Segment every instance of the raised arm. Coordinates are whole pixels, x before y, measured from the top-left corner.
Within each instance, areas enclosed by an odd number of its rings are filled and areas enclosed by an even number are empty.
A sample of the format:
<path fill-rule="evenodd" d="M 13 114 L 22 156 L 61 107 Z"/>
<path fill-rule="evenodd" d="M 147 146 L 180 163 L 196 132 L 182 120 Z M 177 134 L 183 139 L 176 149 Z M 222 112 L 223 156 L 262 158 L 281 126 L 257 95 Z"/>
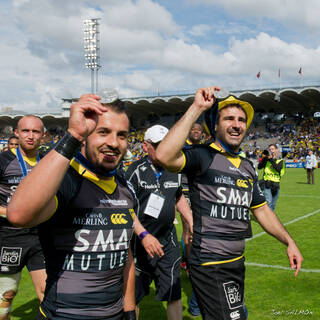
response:
<path fill-rule="evenodd" d="M 301 268 L 301 263 L 302 265 L 303 258 L 295 242 L 280 221 L 276 215 L 267 205 L 263 206 L 252 210 L 252 211 L 257 220 L 266 232 L 273 236 L 287 246 L 287 253 L 289 260 L 291 268 L 296 270 L 294 275 L 297 276 Z"/>
<path fill-rule="evenodd" d="M 172 127 L 166 136 L 159 145 L 156 150 L 156 157 L 157 159 L 163 167 L 170 171 L 177 172 L 182 167 L 184 160 L 180 152 L 184 145 L 193 124 L 203 112 L 212 107 L 215 101 L 214 94 L 214 90 L 220 90 L 220 87 L 209 87 L 207 88 L 197 89 L 193 103 L 178 122 Z"/>
<path fill-rule="evenodd" d="M 68 134 L 58 143 L 57 147 L 48 153 L 25 178 L 20 184 L 14 194 L 9 204 L 7 211 L 8 220 L 14 225 L 24 227 L 32 227 L 48 219 L 55 212 L 56 204 L 54 197 L 64 177 L 69 166 L 70 161 L 78 148 L 81 144 L 88 136 L 95 129 L 99 115 L 106 111 L 106 108 L 101 105 L 98 96 L 89 94 L 81 96 L 78 102 L 72 105 L 69 122 Z"/>

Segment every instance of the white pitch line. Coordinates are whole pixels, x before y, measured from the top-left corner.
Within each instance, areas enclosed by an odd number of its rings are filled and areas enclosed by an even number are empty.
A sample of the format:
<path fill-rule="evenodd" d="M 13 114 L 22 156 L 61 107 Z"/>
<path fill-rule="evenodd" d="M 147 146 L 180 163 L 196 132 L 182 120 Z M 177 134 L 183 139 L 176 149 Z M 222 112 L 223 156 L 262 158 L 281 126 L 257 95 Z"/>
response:
<path fill-rule="evenodd" d="M 248 266 L 260 267 L 269 268 L 279 269 L 293 271 L 295 270 L 289 267 L 285 267 L 277 265 L 259 264 L 260 263 L 249 262 L 245 262 L 245 265 Z M 300 270 L 301 272 L 314 273 L 320 273 L 320 270 L 318 269 L 307 269 L 301 268 Z"/>
<path fill-rule="evenodd" d="M 296 195 L 284 194 L 280 194 L 280 197 L 284 197 L 297 198 L 309 198 L 320 199 L 320 196 L 308 195 Z"/>
<path fill-rule="evenodd" d="M 307 218 L 311 216 L 320 212 L 320 209 L 317 210 L 303 216 L 296 218 L 283 224 L 284 226 L 289 225 L 296 222 Z M 261 232 L 259 233 L 252 236 L 254 237 L 247 239 L 246 238 L 246 242 L 250 241 L 267 233 L 265 232 Z"/>

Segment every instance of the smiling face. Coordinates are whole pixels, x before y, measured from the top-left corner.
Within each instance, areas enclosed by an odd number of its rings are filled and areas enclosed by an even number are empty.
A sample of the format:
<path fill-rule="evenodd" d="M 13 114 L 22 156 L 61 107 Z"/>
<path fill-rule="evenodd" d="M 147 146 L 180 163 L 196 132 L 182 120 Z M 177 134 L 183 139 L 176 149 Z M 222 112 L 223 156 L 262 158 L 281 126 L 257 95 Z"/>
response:
<path fill-rule="evenodd" d="M 202 138 L 202 128 L 201 124 L 197 123 L 194 123 L 190 131 L 189 136 L 190 141 L 194 144 L 199 144 Z"/>
<path fill-rule="evenodd" d="M 104 171 L 109 171 L 116 168 L 126 153 L 127 149 L 127 138 L 129 130 L 129 120 L 125 112 L 119 113 L 114 111 L 109 107 L 107 111 L 103 113 L 103 115 L 99 116 L 98 122 L 95 131 L 87 138 L 82 152 L 91 163 L 97 168 Z"/>
<path fill-rule="evenodd" d="M 241 144 L 245 136 L 247 128 L 246 127 L 247 123 L 247 119 L 246 114 L 240 106 L 236 105 L 231 105 L 224 108 L 219 111 L 219 118 L 215 128 L 216 132 L 216 137 L 219 143 L 219 140 L 233 152 L 238 152 Z"/>

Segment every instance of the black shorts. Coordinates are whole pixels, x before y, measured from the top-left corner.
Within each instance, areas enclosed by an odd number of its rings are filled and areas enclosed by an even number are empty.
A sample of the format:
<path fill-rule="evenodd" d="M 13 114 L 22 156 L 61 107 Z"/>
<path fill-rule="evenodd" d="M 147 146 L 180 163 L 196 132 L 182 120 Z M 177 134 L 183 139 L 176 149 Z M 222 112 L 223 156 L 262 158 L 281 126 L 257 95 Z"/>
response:
<path fill-rule="evenodd" d="M 111 316 L 107 318 L 99 319 L 102 320 L 122 320 L 124 316 L 123 311 L 121 311 L 121 312 L 115 315 Z M 51 320 L 51 319 L 45 316 L 44 315 L 40 310 L 39 308 L 38 310 L 38 314 L 37 312 L 36 320 Z M 94 318 L 97 320 L 98 320 L 98 318 Z M 76 315 L 75 318 L 76 320 Z"/>
<path fill-rule="evenodd" d="M 46 268 L 42 250 L 37 233 L 33 231 L 28 232 L 29 229 L 13 229 L 2 227 L 0 230 L 0 274 L 14 274 L 20 272 L 26 265 L 29 271 L 29 272 Z"/>
<path fill-rule="evenodd" d="M 246 319 L 243 306 L 244 302 L 244 285 L 245 273 L 244 258 L 233 262 L 223 264 L 207 266 L 190 265 L 189 269 L 192 286 L 198 301 L 202 316 L 204 320 L 242 320 Z"/>
<path fill-rule="evenodd" d="M 141 301 L 143 297 L 149 294 L 149 287 L 152 281 L 154 280 L 156 288 L 156 299 L 160 301 L 173 301 L 181 299 L 180 259 L 181 259 L 179 246 L 176 233 L 174 231 L 170 237 L 169 241 L 163 246 L 164 255 L 162 258 L 154 257 L 152 260 L 145 251 L 141 251 L 137 258 L 136 269 L 136 274 L 135 295 L 137 304 Z"/>

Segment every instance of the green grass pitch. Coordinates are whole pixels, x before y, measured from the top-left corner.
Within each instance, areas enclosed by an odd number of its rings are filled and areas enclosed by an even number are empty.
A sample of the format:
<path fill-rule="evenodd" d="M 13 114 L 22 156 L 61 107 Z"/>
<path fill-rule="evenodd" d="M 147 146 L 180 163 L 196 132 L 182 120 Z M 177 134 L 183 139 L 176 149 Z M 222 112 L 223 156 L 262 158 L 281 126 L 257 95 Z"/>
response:
<path fill-rule="evenodd" d="M 306 185 L 306 174 L 304 169 L 287 169 L 286 173 L 282 180 L 280 195 L 276 208 L 276 212 L 283 223 L 287 223 L 286 227 L 299 246 L 304 258 L 303 269 L 296 279 L 292 270 L 288 270 L 289 265 L 286 253 L 285 246 L 270 236 L 263 234 L 247 242 L 246 247 L 246 283 L 245 296 L 250 320 L 262 320 L 277 319 L 281 320 L 314 319 L 320 319 L 320 265 L 319 261 L 320 249 L 320 238 L 319 234 L 320 218 L 320 170 L 315 170 L 315 185 Z M 11 320 L 34 320 L 38 303 L 28 272 L 24 270 L 19 292 L 14 302 Z M 166 319 L 165 304 L 154 300 L 154 286 L 150 296 L 145 298 L 140 305 L 140 320 L 159 319 Z M 201 316 L 195 318 L 187 313 L 187 302 L 191 292 L 190 282 L 182 270 L 182 286 L 183 320 L 201 319 Z M 254 236 L 264 232 L 257 223 L 252 222 Z M 181 235 L 181 222 L 176 227 Z"/>

